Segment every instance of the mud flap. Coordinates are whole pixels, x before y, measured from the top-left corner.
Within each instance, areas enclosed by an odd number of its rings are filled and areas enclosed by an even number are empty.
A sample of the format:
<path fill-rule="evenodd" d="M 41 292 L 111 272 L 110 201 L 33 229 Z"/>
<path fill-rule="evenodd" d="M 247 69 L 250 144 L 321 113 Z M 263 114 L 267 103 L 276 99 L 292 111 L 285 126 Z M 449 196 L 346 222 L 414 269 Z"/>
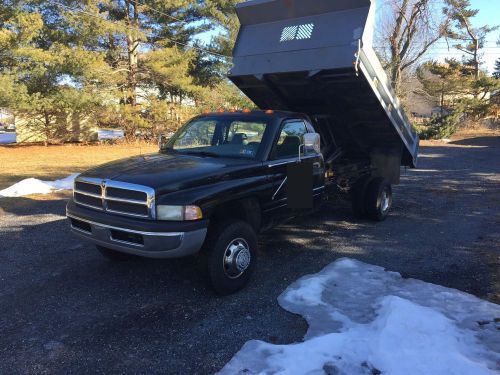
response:
<path fill-rule="evenodd" d="M 309 162 L 302 162 L 288 165 L 287 168 L 287 183 L 286 187 L 287 199 L 287 204 L 290 209 L 313 209 L 313 165 Z"/>

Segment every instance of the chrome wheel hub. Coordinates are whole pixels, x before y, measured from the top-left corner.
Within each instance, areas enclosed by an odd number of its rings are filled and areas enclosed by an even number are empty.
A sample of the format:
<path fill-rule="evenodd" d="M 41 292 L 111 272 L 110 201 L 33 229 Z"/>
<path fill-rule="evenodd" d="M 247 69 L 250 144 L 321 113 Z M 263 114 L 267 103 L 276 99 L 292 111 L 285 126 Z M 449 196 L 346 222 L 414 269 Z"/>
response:
<path fill-rule="evenodd" d="M 244 239 L 239 238 L 230 242 L 225 251 L 223 261 L 223 267 L 225 272 L 228 277 L 234 279 L 240 277 L 246 270 L 249 266 L 251 262 L 251 255 L 250 250 L 248 244 Z"/>
<path fill-rule="evenodd" d="M 390 199 L 389 195 L 385 189 L 382 194 L 381 201 L 381 206 L 382 212 L 386 212 L 389 208 L 390 204 Z"/>

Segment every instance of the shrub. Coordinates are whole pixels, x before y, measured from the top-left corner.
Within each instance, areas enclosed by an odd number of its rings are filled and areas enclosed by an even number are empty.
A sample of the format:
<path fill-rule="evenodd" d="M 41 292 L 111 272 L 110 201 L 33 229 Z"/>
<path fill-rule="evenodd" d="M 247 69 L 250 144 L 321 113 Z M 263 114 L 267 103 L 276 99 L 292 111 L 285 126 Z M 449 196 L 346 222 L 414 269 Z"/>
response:
<path fill-rule="evenodd" d="M 455 112 L 451 114 L 439 117 L 432 118 L 431 120 L 424 121 L 422 125 L 417 125 L 416 128 L 418 134 L 421 139 L 440 139 L 447 138 L 454 134 L 458 129 L 460 118 L 460 114 Z"/>

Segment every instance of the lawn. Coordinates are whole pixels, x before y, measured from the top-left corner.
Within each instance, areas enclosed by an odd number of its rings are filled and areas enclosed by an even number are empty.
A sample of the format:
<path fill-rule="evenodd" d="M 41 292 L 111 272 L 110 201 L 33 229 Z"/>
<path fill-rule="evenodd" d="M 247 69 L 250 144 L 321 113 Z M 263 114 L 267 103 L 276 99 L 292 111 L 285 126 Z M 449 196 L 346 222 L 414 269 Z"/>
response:
<path fill-rule="evenodd" d="M 87 169 L 110 161 L 137 155 L 151 153 L 157 151 L 158 146 L 154 144 L 136 143 L 109 145 L 83 145 L 75 144 L 46 146 L 28 146 L 20 145 L 0 146 L 0 190 L 5 188 L 25 178 L 33 177 L 45 180 L 53 180 L 65 177 L 73 173 L 81 172 Z"/>

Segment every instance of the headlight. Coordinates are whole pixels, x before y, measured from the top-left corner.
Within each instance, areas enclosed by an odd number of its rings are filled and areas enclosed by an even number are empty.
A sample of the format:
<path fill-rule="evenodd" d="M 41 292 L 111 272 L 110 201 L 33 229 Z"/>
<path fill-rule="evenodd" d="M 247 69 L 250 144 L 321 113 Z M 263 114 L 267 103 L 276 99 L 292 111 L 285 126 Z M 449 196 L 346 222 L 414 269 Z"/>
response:
<path fill-rule="evenodd" d="M 162 205 L 158 205 L 156 215 L 158 220 L 175 221 L 190 221 L 202 219 L 203 216 L 200 208 L 196 206 L 176 206 Z"/>

